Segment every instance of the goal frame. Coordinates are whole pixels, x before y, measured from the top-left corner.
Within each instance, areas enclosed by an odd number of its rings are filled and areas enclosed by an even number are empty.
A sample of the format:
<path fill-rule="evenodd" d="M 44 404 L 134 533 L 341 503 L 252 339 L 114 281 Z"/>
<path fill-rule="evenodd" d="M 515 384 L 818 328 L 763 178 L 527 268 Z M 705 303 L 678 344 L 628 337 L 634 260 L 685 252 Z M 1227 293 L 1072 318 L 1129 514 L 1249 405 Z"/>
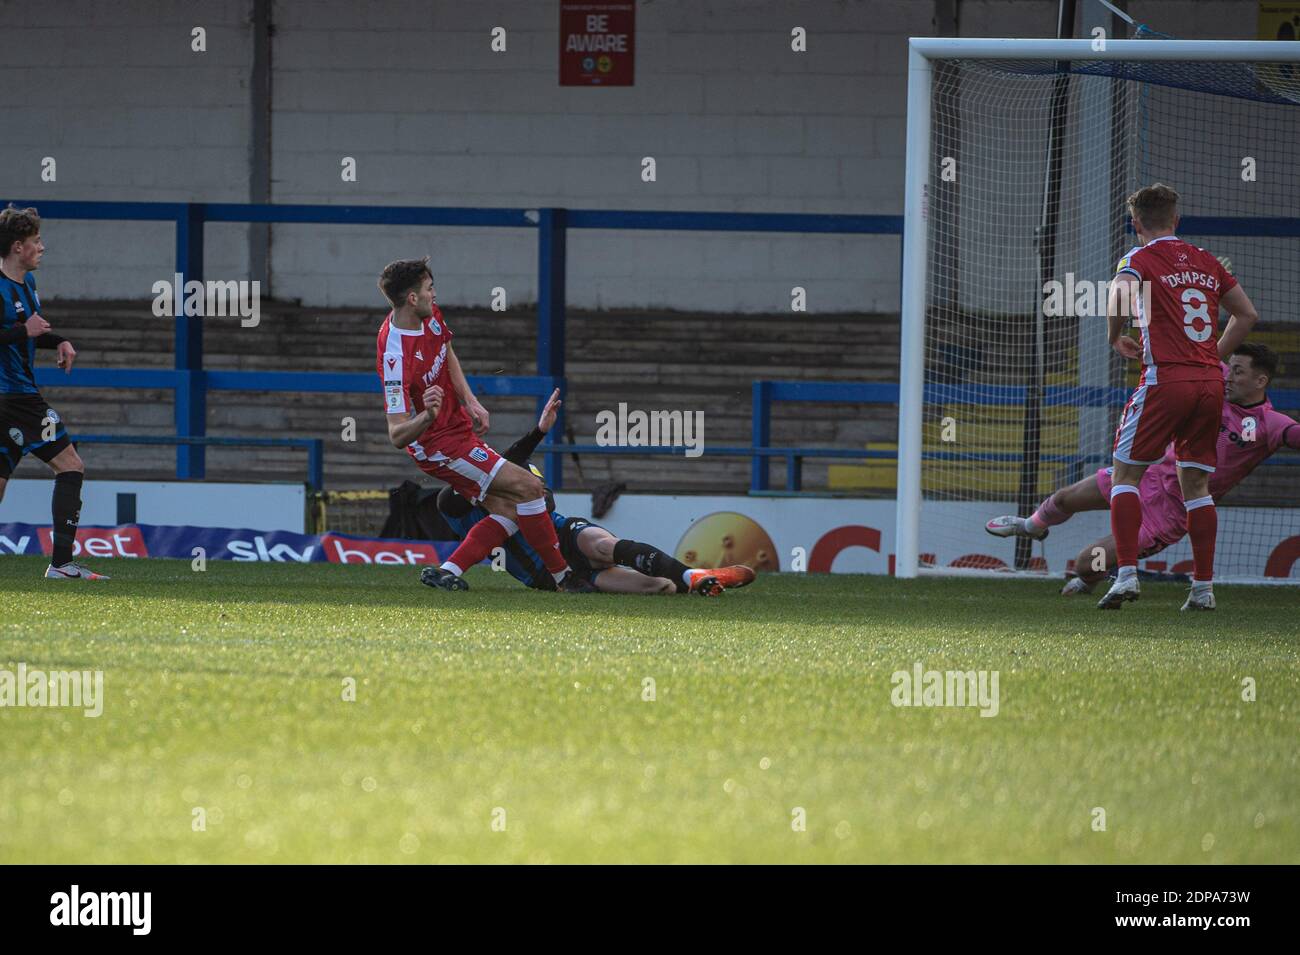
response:
<path fill-rule="evenodd" d="M 924 357 L 928 255 L 927 204 L 931 181 L 930 152 L 932 129 L 932 82 L 934 61 L 955 59 L 1131 61 L 1268 62 L 1300 64 L 1300 41 L 1078 39 L 925 38 L 909 38 L 902 280 L 895 555 L 895 577 L 914 578 L 919 574 L 923 431 Z"/>

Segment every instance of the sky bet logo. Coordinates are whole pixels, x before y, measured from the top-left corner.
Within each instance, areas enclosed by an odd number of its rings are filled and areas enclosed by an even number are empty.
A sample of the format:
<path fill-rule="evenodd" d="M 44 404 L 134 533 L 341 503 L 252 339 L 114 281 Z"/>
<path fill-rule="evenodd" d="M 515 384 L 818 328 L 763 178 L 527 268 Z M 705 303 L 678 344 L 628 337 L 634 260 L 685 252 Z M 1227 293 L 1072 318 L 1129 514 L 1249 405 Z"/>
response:
<path fill-rule="evenodd" d="M 57 892 L 51 896 L 50 924 L 54 926 L 130 926 L 134 935 L 148 935 L 151 930 L 151 892 L 81 892 L 78 885 L 74 884 L 69 892 Z"/>

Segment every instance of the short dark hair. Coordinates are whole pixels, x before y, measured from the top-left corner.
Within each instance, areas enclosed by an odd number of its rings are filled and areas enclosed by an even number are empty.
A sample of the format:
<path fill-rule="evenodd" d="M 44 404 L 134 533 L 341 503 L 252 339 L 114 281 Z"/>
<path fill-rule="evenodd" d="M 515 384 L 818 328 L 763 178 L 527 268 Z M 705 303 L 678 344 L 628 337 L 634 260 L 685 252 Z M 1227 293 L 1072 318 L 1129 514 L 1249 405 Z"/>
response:
<path fill-rule="evenodd" d="M 1234 350 L 1233 354 L 1247 356 L 1251 362 L 1251 367 L 1253 371 L 1265 373 L 1271 382 L 1277 371 L 1279 360 L 1277 354 L 1266 345 L 1256 342 L 1243 342 Z"/>
<path fill-rule="evenodd" d="M 32 236 L 39 234 L 41 222 L 37 210 L 33 207 L 19 209 L 11 203 L 0 213 L 0 256 L 8 256 L 11 252 L 14 243 L 24 241 Z"/>
<path fill-rule="evenodd" d="M 1156 183 L 1139 189 L 1127 197 L 1126 201 L 1130 215 L 1138 220 L 1149 229 L 1168 229 L 1173 228 L 1180 196 L 1173 188 L 1162 183 Z"/>
<path fill-rule="evenodd" d="M 418 290 L 425 276 L 433 278 L 428 264 L 429 256 L 419 259 L 398 260 L 390 263 L 383 269 L 378 281 L 378 288 L 391 305 L 396 308 L 405 301 L 406 296 L 412 291 Z"/>

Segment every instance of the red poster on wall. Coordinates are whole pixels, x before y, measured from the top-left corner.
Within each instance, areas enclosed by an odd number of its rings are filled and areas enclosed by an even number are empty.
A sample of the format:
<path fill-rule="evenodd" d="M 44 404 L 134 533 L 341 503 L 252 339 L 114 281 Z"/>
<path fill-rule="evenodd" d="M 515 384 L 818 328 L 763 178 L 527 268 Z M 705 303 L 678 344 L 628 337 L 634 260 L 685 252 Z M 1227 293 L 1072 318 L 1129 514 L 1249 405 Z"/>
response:
<path fill-rule="evenodd" d="M 635 0 L 560 0 L 560 86 L 631 86 L 634 81 Z"/>

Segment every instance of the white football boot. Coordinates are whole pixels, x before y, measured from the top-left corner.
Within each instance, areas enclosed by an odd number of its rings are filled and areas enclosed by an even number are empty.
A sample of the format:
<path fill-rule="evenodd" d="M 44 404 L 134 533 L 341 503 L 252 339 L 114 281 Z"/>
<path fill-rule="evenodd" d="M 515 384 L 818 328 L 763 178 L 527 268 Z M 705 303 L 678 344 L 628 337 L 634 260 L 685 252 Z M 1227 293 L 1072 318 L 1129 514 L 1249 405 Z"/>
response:
<path fill-rule="evenodd" d="M 1138 578 L 1134 575 L 1123 580 L 1117 579 L 1097 604 L 1098 609 L 1109 610 L 1116 610 L 1121 609 L 1123 603 L 1138 600 L 1140 595 Z"/>
<path fill-rule="evenodd" d="M 985 528 L 987 532 L 995 536 L 1006 538 L 1011 537 L 1024 537 L 1036 540 L 1044 540 L 1050 532 L 1050 528 L 1044 528 L 1041 533 L 1036 534 L 1031 532 L 1026 526 L 1026 519 L 1013 515 L 1003 515 L 995 518 L 987 522 Z"/>
<path fill-rule="evenodd" d="M 1180 609 L 1184 611 L 1214 611 L 1216 607 L 1214 594 L 1212 590 L 1207 590 L 1199 594 L 1194 588 L 1189 594 L 1187 600 Z"/>
<path fill-rule="evenodd" d="M 69 562 L 58 567 L 50 565 L 43 576 L 47 579 L 68 580 L 80 579 L 89 581 L 106 580 L 112 579 L 108 576 L 91 571 L 90 569 L 74 562 Z"/>

